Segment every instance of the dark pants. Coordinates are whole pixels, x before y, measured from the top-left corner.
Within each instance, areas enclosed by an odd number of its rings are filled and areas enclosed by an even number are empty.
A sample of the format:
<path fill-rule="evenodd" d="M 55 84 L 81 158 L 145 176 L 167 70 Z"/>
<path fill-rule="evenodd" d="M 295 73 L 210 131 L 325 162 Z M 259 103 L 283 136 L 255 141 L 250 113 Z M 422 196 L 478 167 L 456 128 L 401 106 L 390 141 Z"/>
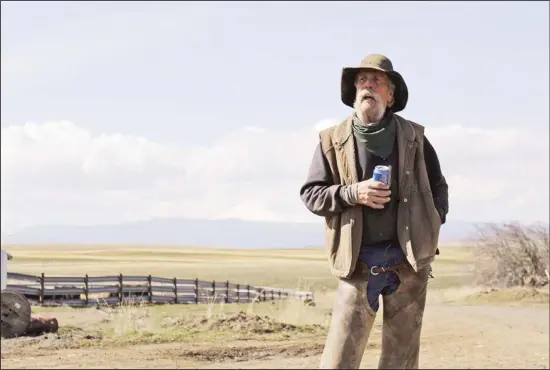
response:
<path fill-rule="evenodd" d="M 374 246 L 370 247 L 363 247 L 360 256 L 360 260 L 370 268 L 374 266 L 381 267 L 388 267 L 406 262 L 406 258 L 401 248 L 397 246 Z M 374 311 L 378 311 L 379 307 L 379 297 L 389 295 L 393 293 L 398 289 L 400 282 L 399 278 L 395 272 L 391 271 L 381 272 L 377 275 L 370 275 L 368 279 L 367 290 L 367 299 L 370 306 Z"/>

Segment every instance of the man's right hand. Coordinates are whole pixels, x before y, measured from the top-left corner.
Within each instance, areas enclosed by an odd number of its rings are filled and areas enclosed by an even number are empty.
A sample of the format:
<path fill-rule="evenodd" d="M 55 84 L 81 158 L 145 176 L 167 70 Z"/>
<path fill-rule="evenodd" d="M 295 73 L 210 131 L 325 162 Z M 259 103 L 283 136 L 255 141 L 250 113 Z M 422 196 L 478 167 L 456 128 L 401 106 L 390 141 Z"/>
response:
<path fill-rule="evenodd" d="M 357 191 L 358 199 L 358 203 L 365 206 L 368 206 L 375 209 L 384 209 L 384 204 L 390 202 L 390 196 L 391 192 L 388 185 L 386 185 L 382 182 L 376 181 L 371 178 L 369 179 L 358 183 L 358 193 Z"/>

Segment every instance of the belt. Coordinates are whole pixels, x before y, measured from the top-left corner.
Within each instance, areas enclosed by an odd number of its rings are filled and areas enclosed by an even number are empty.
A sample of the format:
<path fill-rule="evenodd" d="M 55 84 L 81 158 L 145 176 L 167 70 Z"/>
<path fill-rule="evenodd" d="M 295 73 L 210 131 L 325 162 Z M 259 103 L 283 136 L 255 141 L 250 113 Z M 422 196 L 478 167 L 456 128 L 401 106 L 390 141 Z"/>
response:
<path fill-rule="evenodd" d="M 370 269 L 370 274 L 373 275 L 377 275 L 381 273 L 390 272 L 396 272 L 400 267 L 404 267 L 405 265 L 403 262 L 402 264 L 398 264 L 385 267 L 383 266 L 372 266 Z"/>
<path fill-rule="evenodd" d="M 381 274 L 379 273 L 392 272 L 398 272 L 399 268 L 405 267 L 407 265 L 404 263 L 400 264 L 398 264 L 386 267 L 380 266 L 372 266 L 369 271 L 371 275 L 375 276 Z M 434 278 L 432 271 L 433 271 L 433 269 L 431 265 L 430 267 L 429 276 L 430 278 Z"/>

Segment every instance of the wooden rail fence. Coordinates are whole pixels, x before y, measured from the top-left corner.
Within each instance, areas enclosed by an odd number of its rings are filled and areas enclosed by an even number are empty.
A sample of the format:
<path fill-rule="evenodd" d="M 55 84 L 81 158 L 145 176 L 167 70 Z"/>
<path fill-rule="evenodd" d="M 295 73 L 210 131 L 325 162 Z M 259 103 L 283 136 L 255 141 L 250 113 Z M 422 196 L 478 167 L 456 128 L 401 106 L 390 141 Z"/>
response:
<path fill-rule="evenodd" d="M 85 306 L 102 304 L 115 305 L 130 302 L 184 304 L 219 303 L 245 303 L 292 298 L 301 300 L 314 299 L 311 292 L 229 283 L 229 281 L 220 282 L 195 279 L 165 278 L 150 276 L 130 276 L 121 274 L 117 275 L 93 277 L 86 275 L 82 277 L 48 277 L 43 273 L 39 276 L 14 273 L 8 273 L 8 281 L 7 290 L 17 291 L 25 295 L 32 304 L 46 306 L 52 305 Z"/>

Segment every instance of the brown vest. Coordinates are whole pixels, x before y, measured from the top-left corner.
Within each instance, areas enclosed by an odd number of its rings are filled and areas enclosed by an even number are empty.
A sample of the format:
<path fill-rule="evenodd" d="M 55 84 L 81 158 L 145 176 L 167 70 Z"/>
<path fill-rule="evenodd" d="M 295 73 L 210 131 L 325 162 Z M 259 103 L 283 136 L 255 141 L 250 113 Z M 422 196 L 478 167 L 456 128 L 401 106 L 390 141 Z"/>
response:
<path fill-rule="evenodd" d="M 398 176 L 397 213 L 397 231 L 399 242 L 411 266 L 417 271 L 432 263 L 436 252 L 441 224 L 440 217 L 435 207 L 431 191 L 424 159 L 423 148 L 424 127 L 394 114 L 397 126 L 398 166 L 392 176 Z M 332 275 L 348 279 L 353 273 L 359 256 L 363 231 L 363 215 L 362 206 L 358 205 L 347 209 L 339 214 L 325 218 L 325 229 L 326 245 Z M 324 130 L 320 133 L 322 150 L 330 167 L 334 184 L 348 185 L 361 181 L 357 171 L 357 161 L 352 130 L 352 118 L 348 117 L 344 122 Z"/>

